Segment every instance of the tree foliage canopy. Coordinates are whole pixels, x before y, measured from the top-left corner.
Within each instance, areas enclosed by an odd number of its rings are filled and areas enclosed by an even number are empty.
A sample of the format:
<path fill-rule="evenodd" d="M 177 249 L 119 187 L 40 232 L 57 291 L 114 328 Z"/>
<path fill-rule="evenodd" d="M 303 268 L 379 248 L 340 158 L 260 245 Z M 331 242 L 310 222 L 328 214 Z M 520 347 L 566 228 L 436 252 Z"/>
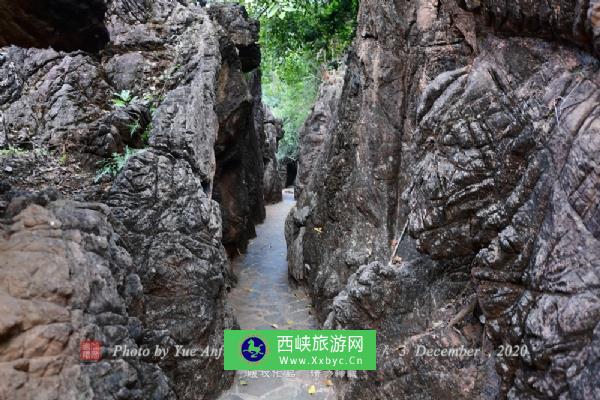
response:
<path fill-rule="evenodd" d="M 265 101 L 271 108 L 276 116 L 284 120 L 285 135 L 280 144 L 279 156 L 295 158 L 297 153 L 298 131 L 309 114 L 316 97 L 321 78 L 326 68 L 337 68 L 337 63 L 351 42 L 355 32 L 358 0 L 238 0 L 245 6 L 252 17 L 259 19 L 261 24 L 260 41 L 262 51 L 263 91 Z"/>

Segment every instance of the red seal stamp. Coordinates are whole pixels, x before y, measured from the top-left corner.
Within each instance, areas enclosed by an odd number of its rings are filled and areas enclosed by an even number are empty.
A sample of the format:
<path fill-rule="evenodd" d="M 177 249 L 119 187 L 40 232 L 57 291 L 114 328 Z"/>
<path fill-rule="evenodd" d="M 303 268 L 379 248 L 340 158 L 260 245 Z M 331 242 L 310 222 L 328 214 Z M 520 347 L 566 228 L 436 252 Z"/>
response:
<path fill-rule="evenodd" d="M 98 361 L 101 359 L 101 355 L 102 343 L 98 341 L 86 339 L 80 342 L 80 361 Z"/>

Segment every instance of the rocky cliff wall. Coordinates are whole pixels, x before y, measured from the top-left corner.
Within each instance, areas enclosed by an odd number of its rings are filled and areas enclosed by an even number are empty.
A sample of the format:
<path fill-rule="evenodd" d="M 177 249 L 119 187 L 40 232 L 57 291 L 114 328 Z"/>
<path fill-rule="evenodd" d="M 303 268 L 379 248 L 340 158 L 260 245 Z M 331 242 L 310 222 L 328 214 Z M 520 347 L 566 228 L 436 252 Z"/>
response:
<path fill-rule="evenodd" d="M 230 58 L 235 48 L 232 42 L 225 43 L 227 35 L 202 9 L 189 14 L 189 23 L 176 42 L 172 62 L 181 68 L 180 82 L 165 94 L 153 117 L 149 146 L 131 158 L 110 189 L 106 202 L 127 230 L 124 236 L 131 247 L 135 266 L 144 287 L 144 313 L 140 316 L 146 327 L 145 341 L 150 345 L 174 346 L 179 345 L 200 348 L 222 346 L 222 330 L 234 327 L 232 315 L 225 306 L 225 280 L 228 269 L 227 256 L 221 243 L 223 232 L 230 232 L 235 226 L 233 221 L 224 217 L 222 226 L 221 208 L 225 216 L 231 204 L 245 206 L 248 197 L 220 197 L 221 205 L 212 198 L 212 192 L 227 182 L 217 167 L 221 134 L 227 134 L 240 139 L 247 138 L 251 98 L 242 75 L 239 60 Z M 222 360 L 197 358 L 179 359 L 168 357 L 160 362 L 180 398 L 195 398 L 199 390 L 205 393 L 216 393 L 224 387 Z M 243 122 L 224 131 L 223 125 L 230 115 Z M 253 172 L 242 168 L 231 175 L 235 179 L 243 180 L 243 174 Z M 234 98 L 227 98 L 225 88 L 236 89 Z M 233 139 L 223 147 L 230 148 L 238 145 Z M 235 188 L 242 193 L 243 185 Z"/>
<path fill-rule="evenodd" d="M 303 140 L 302 154 L 321 153 L 322 162 L 310 165 L 323 180 L 306 186 L 286 225 L 291 276 L 308 286 L 322 321 L 327 328 L 377 328 L 380 347 L 378 371 L 338 382 L 343 399 L 445 398 L 584 399 L 600 397 L 600 386 L 596 378 L 600 364 L 599 354 L 600 198 L 598 166 L 598 64 L 594 48 L 598 30 L 596 1 L 541 2 L 445 1 L 388 2 L 369 0 L 361 2 L 357 36 L 348 60 L 337 123 L 322 142 Z M 434 348 L 463 346 L 489 351 L 490 355 L 462 359 L 415 357 L 419 344 Z M 500 345 L 524 346 L 526 355 L 511 357 L 497 354 Z"/>
<path fill-rule="evenodd" d="M 25 293 L 11 291 L 14 285 L 28 285 L 28 275 L 9 275 L 11 283 L 4 300 L 23 303 L 23 311 L 2 322 L 0 361 L 2 372 L 19 379 L 1 392 L 9 397 L 35 398 L 37 388 L 48 387 L 47 398 L 75 398 L 82 392 L 89 398 L 169 398 L 190 399 L 213 398 L 232 381 L 232 373 L 224 373 L 221 357 L 146 358 L 136 362 L 113 360 L 108 356 L 116 344 L 144 347 L 163 346 L 174 352 L 173 346 L 220 349 L 223 329 L 237 327 L 225 300 L 226 287 L 234 284 L 225 247 L 242 250 L 254 231 L 254 224 L 264 218 L 263 181 L 263 107 L 260 97 L 258 27 L 239 6 L 204 7 L 188 2 L 166 0 L 157 2 L 108 0 L 103 24 L 111 40 L 101 52 L 6 47 L 1 49 L 0 130 L 1 211 L 5 213 L 2 240 L 2 271 L 13 271 L 15 261 L 41 275 L 53 274 L 53 263 L 45 264 L 26 242 L 52 253 L 51 247 L 77 248 L 78 254 L 60 253 L 61 273 L 52 278 L 57 287 L 83 286 L 58 296 L 36 287 Z M 103 342 L 105 361 L 80 365 L 77 354 L 78 339 L 92 338 Z M 57 305 L 57 315 L 28 322 L 30 302 L 38 299 Z M 96 177 L 99 164 L 128 149 L 130 158 L 119 158 L 119 171 Z M 94 287 L 98 273 L 110 288 L 87 294 L 86 287 Z M 38 214 L 44 216 L 23 227 L 17 223 Z M 22 249 L 11 242 L 22 236 L 28 238 Z M 77 236 L 90 236 L 90 244 L 78 242 Z M 55 342 L 47 338 L 50 331 L 57 332 Z M 74 267 L 84 257 L 89 264 Z M 13 251 L 16 261 L 3 257 Z M 93 306 L 97 295 L 102 307 Z"/>
<path fill-rule="evenodd" d="M 219 131 L 215 145 L 215 155 L 217 159 L 214 197 L 221 205 L 224 230 L 223 235 L 223 243 L 232 256 L 245 251 L 248 241 L 255 236 L 254 226 L 265 219 L 263 191 L 263 182 L 264 166 L 261 151 L 264 119 L 261 95 L 261 80 L 259 71 L 250 72 L 260 65 L 260 56 L 243 58 L 242 55 L 252 54 L 252 50 L 240 51 L 240 49 L 255 47 L 258 39 L 258 23 L 248 23 L 242 7 L 220 6 L 212 6 L 209 13 L 226 29 L 230 30 L 227 35 L 221 36 L 219 45 L 224 58 L 218 77 L 217 101 L 216 110 L 219 120 Z"/>
<path fill-rule="evenodd" d="M 176 398 L 170 383 L 162 370 L 154 364 L 136 359 L 112 359 L 109 355 L 116 345 L 126 345 L 133 350 L 139 349 L 144 334 L 143 323 L 132 314 L 139 313 L 143 292 L 139 277 L 133 270 L 131 257 L 113 226 L 119 226 L 107 206 L 96 203 L 80 203 L 68 201 L 52 201 L 51 197 L 34 201 L 16 198 L 0 223 L 1 230 L 0 247 L 0 271 L 3 277 L 0 284 L 0 335 L 2 346 L 0 353 L 0 399 L 17 399 L 138 398 Z M 98 362 L 82 363 L 79 358 L 80 342 L 86 338 L 103 342 L 105 360 Z"/>
<path fill-rule="evenodd" d="M 282 121 L 274 117 L 270 110 L 265 105 L 264 112 L 265 117 L 264 122 L 263 153 L 263 159 L 265 168 L 264 173 L 263 188 L 265 201 L 269 203 L 275 203 L 282 200 L 283 182 L 279 174 L 279 162 L 277 158 L 278 141 L 282 139 L 284 134 Z"/>
<path fill-rule="evenodd" d="M 320 169 L 313 167 L 319 164 L 327 155 L 323 155 L 323 150 L 331 148 L 327 142 L 331 137 L 331 131 L 338 123 L 338 115 L 340 99 L 343 87 L 345 68 L 340 68 L 339 70 L 328 74 L 327 78 L 321 84 L 316 102 L 308 118 L 299 132 L 299 150 L 297 166 L 297 175 L 295 183 L 295 198 L 301 198 L 305 187 L 314 187 L 318 184 L 318 180 L 323 179 L 319 174 Z"/>

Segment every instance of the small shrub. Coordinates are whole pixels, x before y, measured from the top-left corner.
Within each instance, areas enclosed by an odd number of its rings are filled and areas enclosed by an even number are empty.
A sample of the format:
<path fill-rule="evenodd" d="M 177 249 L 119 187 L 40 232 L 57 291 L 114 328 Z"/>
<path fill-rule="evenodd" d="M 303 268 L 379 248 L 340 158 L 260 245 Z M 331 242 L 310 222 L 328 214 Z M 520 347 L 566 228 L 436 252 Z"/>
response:
<path fill-rule="evenodd" d="M 58 160 L 59 165 L 64 166 L 67 164 L 69 158 L 68 153 L 64 152 L 60 155 L 60 156 Z"/>
<path fill-rule="evenodd" d="M 141 127 L 139 119 L 133 123 L 128 126 L 129 128 L 130 138 L 133 138 L 134 136 L 138 131 Z"/>
<path fill-rule="evenodd" d="M 142 127 L 139 120 L 136 120 L 135 122 L 129 125 L 129 129 L 130 137 L 132 140 L 136 134 L 142 129 Z M 142 143 L 147 144 L 149 140 L 150 134 L 150 132 L 152 128 L 152 123 L 150 122 L 144 129 L 141 133 L 140 136 Z"/>
<path fill-rule="evenodd" d="M 113 153 L 109 159 L 101 163 L 101 167 L 98 171 L 95 178 L 95 183 L 99 182 L 106 175 L 114 177 L 121 171 L 129 159 L 134 155 L 140 152 L 142 150 L 135 149 L 131 149 L 126 146 L 124 153 Z"/>
<path fill-rule="evenodd" d="M 27 150 L 22 149 L 15 146 L 8 146 L 8 148 L 4 149 L 0 149 L 0 156 L 5 157 L 19 156 L 23 155 L 27 153 Z"/>
<path fill-rule="evenodd" d="M 150 133 L 152 129 L 152 123 L 151 123 L 147 125 L 141 136 L 141 138 L 144 144 L 147 145 L 150 137 Z"/>
<path fill-rule="evenodd" d="M 114 93 L 112 101 L 114 106 L 118 108 L 121 108 L 126 106 L 137 99 L 137 97 L 133 97 L 130 90 L 122 90 L 122 91 L 118 93 Z"/>

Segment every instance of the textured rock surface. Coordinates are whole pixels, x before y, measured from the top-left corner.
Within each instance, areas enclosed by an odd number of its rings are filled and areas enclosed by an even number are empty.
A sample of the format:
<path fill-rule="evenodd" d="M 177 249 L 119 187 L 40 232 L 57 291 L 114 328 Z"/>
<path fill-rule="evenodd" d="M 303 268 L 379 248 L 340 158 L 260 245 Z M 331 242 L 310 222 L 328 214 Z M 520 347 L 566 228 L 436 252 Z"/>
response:
<path fill-rule="evenodd" d="M 259 26 L 258 21 L 250 20 L 245 10 L 242 6 L 229 4 L 225 5 L 217 3 L 210 7 L 209 12 L 226 31 L 229 39 L 235 45 L 241 66 L 243 72 L 249 72 L 259 67 L 261 62 L 261 57 L 260 48 L 257 42 L 259 31 Z"/>
<path fill-rule="evenodd" d="M 262 147 L 263 151 L 264 174 L 263 181 L 264 200 L 268 203 L 275 203 L 282 200 L 283 183 L 279 173 L 279 163 L 276 155 L 278 147 L 279 140 L 283 138 L 283 124 L 281 120 L 275 118 L 269 109 L 265 105 L 264 110 L 264 134 Z"/>
<path fill-rule="evenodd" d="M 255 236 L 254 226 L 265 219 L 263 190 L 262 186 L 263 182 L 264 166 L 261 151 L 261 138 L 263 134 L 263 107 L 261 98 L 260 73 L 255 71 L 247 75 L 247 80 L 242 73 L 242 66 L 237 55 L 238 51 L 227 35 L 221 35 L 220 44 L 223 61 L 218 77 L 216 96 L 216 112 L 218 116 L 219 130 L 215 145 L 216 165 L 214 198 L 221 204 L 223 220 L 223 243 L 231 255 L 236 255 L 245 250 L 249 240 Z M 218 7 L 217 11 L 225 10 Z"/>
<path fill-rule="evenodd" d="M 519 0 L 509 3 L 497 0 L 464 0 L 462 5 L 468 10 L 473 11 L 475 15 L 481 17 L 481 22 L 489 24 L 496 30 L 505 32 L 538 36 L 569 41 L 577 44 L 587 49 L 593 50 L 598 55 L 600 41 L 600 22 L 599 18 L 600 4 L 597 0 L 576 0 L 539 2 L 534 0 Z"/>
<path fill-rule="evenodd" d="M 46 145 L 71 151 L 96 135 L 98 119 L 106 112 L 103 108 L 108 108 L 112 94 L 111 87 L 103 78 L 97 62 L 89 55 L 79 52 L 64 54 L 50 49 L 42 50 L 11 47 L 1 49 L 0 66 L 3 79 L 1 87 L 0 102 L 3 123 L 1 128 L 5 137 L 5 142 L 14 146 L 35 147 Z"/>
<path fill-rule="evenodd" d="M 96 163 L 116 152 L 121 153 L 125 147 L 140 148 L 144 146 L 143 135 L 152 132 L 152 114 L 167 94 L 186 84 L 202 71 L 202 56 L 193 57 L 193 50 L 202 44 L 193 42 L 209 36 L 218 40 L 218 49 L 205 58 L 220 57 L 214 92 L 219 128 L 218 140 L 205 144 L 216 147 L 217 167 L 215 183 L 211 182 L 216 172 L 203 171 L 207 192 L 222 204 L 224 219 L 224 243 L 230 249 L 244 249 L 249 238 L 254 237 L 254 224 L 265 218 L 262 185 L 264 170 L 261 154 L 262 110 L 259 73 L 251 72 L 248 82 L 242 73 L 260 62 L 260 58 L 249 61 L 239 57 L 242 48 L 256 48 L 257 24 L 249 20 L 243 8 L 222 6 L 210 8 L 210 18 L 204 8 L 184 5 L 174 1 L 163 1 L 150 4 L 144 1 L 128 2 L 114 1 L 109 3 L 105 21 L 112 41 L 100 58 L 81 52 L 63 53 L 50 49 L 44 50 L 9 47 L 0 51 L 0 71 L 3 77 L 0 88 L 0 145 L 26 149 L 48 148 L 91 170 L 98 168 Z M 192 27 L 207 18 L 227 23 L 225 29 L 216 23 L 209 32 L 195 38 Z M 113 107 L 114 92 L 129 90 L 132 98 L 124 107 Z M 201 162 L 211 163 L 212 148 L 202 148 Z"/>
<path fill-rule="evenodd" d="M 34 47 L 45 48 L 51 46 L 56 49 L 70 51 L 75 50 L 96 51 L 102 49 L 107 43 L 109 38 L 107 30 L 104 24 L 104 15 L 106 11 L 106 0 L 62 0 L 58 1 L 42 0 L 3 0 L 0 4 L 0 19 L 4 22 L 0 27 L 0 46 L 15 45 L 23 47 Z"/>
<path fill-rule="evenodd" d="M 439 398 L 586 399 L 599 397 L 598 373 L 600 354 L 598 301 L 600 198 L 598 166 L 598 62 L 591 52 L 597 2 L 519 2 L 515 5 L 491 1 L 426 1 L 395 3 L 372 0 L 361 2 L 358 35 L 349 58 L 337 125 L 323 142 L 322 162 L 311 166 L 322 179 L 305 187 L 295 210 L 289 215 L 286 230 L 289 246 L 290 275 L 307 284 L 326 327 L 377 328 L 384 351 L 379 358 L 380 371 L 339 382 L 344 398 Z M 490 356 L 457 360 L 417 358 L 410 349 L 422 342 L 434 348 L 461 343 L 492 352 Z M 527 356 L 503 357 L 496 354 L 500 344 L 526 346 Z"/>
<path fill-rule="evenodd" d="M 132 249 L 132 255 L 143 286 L 145 311 L 141 318 L 147 328 L 146 339 L 149 344 L 176 345 L 203 348 L 207 345 L 218 347 L 222 345 L 222 330 L 234 327 L 233 319 L 224 303 L 224 283 L 229 261 L 221 244 L 222 232 L 220 205 L 211 196 L 213 185 L 224 184 L 223 175 L 216 175 L 217 182 L 213 181 L 217 167 L 213 148 L 220 143 L 218 137 L 223 131 L 220 115 L 228 115 L 219 102 L 229 101 L 222 87 L 246 89 L 243 79 L 234 81 L 229 74 L 241 74 L 222 58 L 218 28 L 202 10 L 197 10 L 193 21 L 179 39 L 174 60 L 185 74 L 174 90 L 168 92 L 154 115 L 149 147 L 131 159 L 112 187 L 107 199 L 117 218 L 123 222 L 128 231 L 124 236 Z M 232 376 L 223 377 L 222 361 L 193 358 L 184 360 L 168 358 L 161 362 L 170 378 L 179 398 L 197 398 L 200 387 L 204 393 L 218 393 Z M 234 125 L 227 133 L 235 137 L 243 133 Z M 250 113 L 241 115 L 247 119 Z"/>
<path fill-rule="evenodd" d="M 264 218 L 263 184 L 263 121 L 259 71 L 251 71 L 261 60 L 256 43 L 257 27 L 240 7 L 219 6 L 209 9 L 182 1 L 109 0 L 104 22 L 111 39 L 105 50 L 97 54 L 7 47 L 0 50 L 0 145 L 10 156 L 0 155 L 0 211 L 11 217 L 33 201 L 46 205 L 60 196 L 98 201 L 106 205 L 72 205 L 64 211 L 47 205 L 49 215 L 72 217 L 73 229 L 104 237 L 104 230 L 119 229 L 118 250 L 128 255 L 125 265 L 120 258 L 113 272 L 116 289 L 100 295 L 118 317 L 102 320 L 111 327 L 84 330 L 84 325 L 71 322 L 70 347 L 61 348 L 68 375 L 81 380 L 70 380 L 57 367 L 53 386 L 63 383 L 55 398 L 72 398 L 76 392 L 90 393 L 90 398 L 165 398 L 194 399 L 213 398 L 234 379 L 232 373 L 223 373 L 222 358 L 207 357 L 151 359 L 135 364 L 114 360 L 78 367 L 78 338 L 89 337 L 103 341 L 105 345 L 124 344 L 147 347 L 156 345 L 219 349 L 222 344 L 222 330 L 238 326 L 225 302 L 225 286 L 234 283 L 225 248 L 242 249 L 254 232 L 254 224 Z M 98 162 L 127 147 L 136 150 L 116 178 L 106 177 L 94 182 Z M 109 266 L 117 248 L 90 254 L 90 261 Z M 88 286 L 88 276 L 76 271 L 72 277 L 57 277 L 56 285 L 70 286 L 69 278 Z M 28 370 L 22 361 L 17 367 L 20 380 L 29 379 L 34 386 L 33 369 Z M 129 91 L 131 98 L 115 106 L 115 92 Z M 87 207 L 102 213 L 104 220 L 76 210 Z M 36 396 L 32 386 L 24 385 L 22 397 Z M 88 311 L 65 300 L 63 308 Z M 39 269 L 39 259 L 32 259 L 26 268 Z M 32 195 L 34 191 L 54 186 L 58 189 Z M 135 291 L 135 302 L 128 298 Z M 127 336 L 124 330 L 136 331 Z"/>
<path fill-rule="evenodd" d="M 297 174 L 295 184 L 295 194 L 296 198 L 301 197 L 303 191 L 306 186 L 313 187 L 317 184 L 316 180 L 324 178 L 318 175 L 319 169 L 314 168 L 315 165 L 319 165 L 324 156 L 322 150 L 329 147 L 329 143 L 324 143 L 331 138 L 331 130 L 338 124 L 338 111 L 341 93 L 344 81 L 344 69 L 340 67 L 340 71 L 330 73 L 320 86 L 316 102 L 309 117 L 305 122 L 299 133 L 299 150 L 297 166 Z"/>
<path fill-rule="evenodd" d="M 44 207 L 37 204 L 40 200 L 17 199 L 9 207 L 16 215 L 9 211 L 1 222 L 0 251 L 0 272 L 3 278 L 0 285 L 0 398 L 38 399 L 113 398 L 175 398 L 166 376 L 156 365 L 139 360 L 105 359 L 100 362 L 83 364 L 79 360 L 79 341 L 88 338 L 102 341 L 105 358 L 118 343 L 135 349 L 143 330 L 140 320 L 130 315 L 127 310 L 136 308 L 142 294 L 138 276 L 132 272 L 132 259 L 123 246 L 122 239 L 113 231 L 113 226 L 118 226 L 106 205 L 56 201 Z"/>

